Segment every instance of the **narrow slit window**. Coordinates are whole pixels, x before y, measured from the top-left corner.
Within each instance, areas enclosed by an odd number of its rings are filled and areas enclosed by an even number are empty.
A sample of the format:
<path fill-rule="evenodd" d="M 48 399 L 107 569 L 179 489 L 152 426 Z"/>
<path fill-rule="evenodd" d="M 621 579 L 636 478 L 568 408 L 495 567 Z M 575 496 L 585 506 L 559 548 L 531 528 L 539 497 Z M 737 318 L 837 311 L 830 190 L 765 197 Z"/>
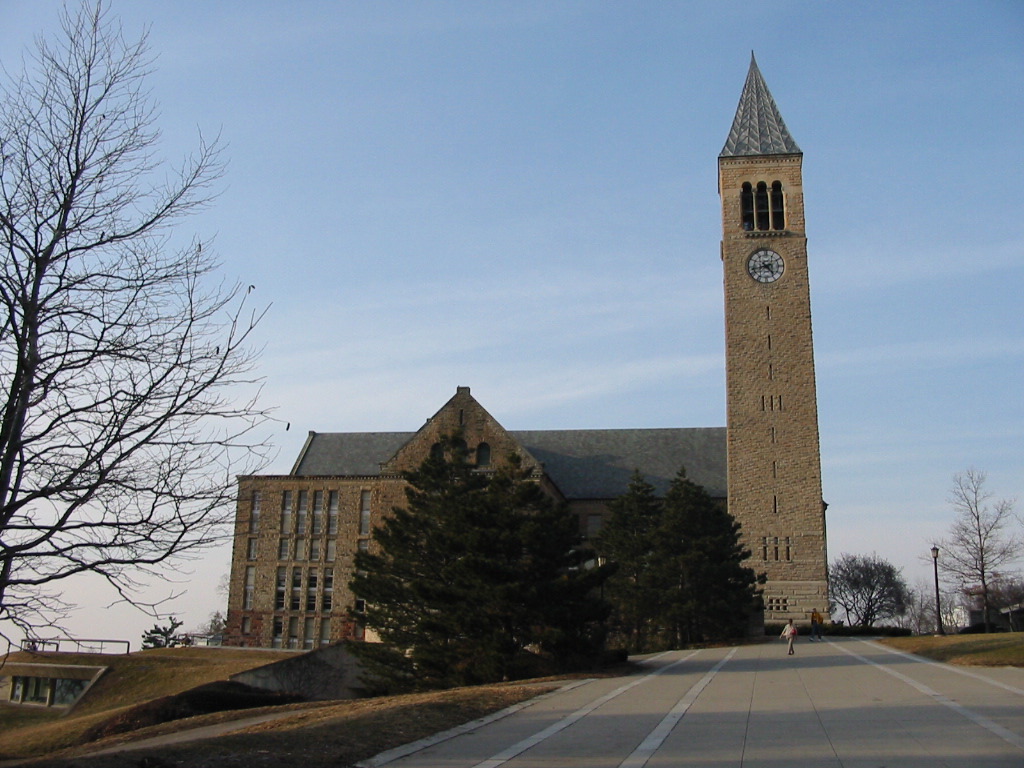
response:
<path fill-rule="evenodd" d="M 251 503 L 251 513 L 249 523 L 249 531 L 252 535 L 258 533 L 261 510 L 262 495 L 261 491 L 253 491 Z"/>
<path fill-rule="evenodd" d="M 339 507 L 339 491 L 330 491 L 328 497 L 328 535 L 336 535 L 338 531 Z"/>
<path fill-rule="evenodd" d="M 286 568 L 282 566 L 277 568 L 275 592 L 275 610 L 284 610 L 286 602 L 287 578 L 287 572 Z"/>
<path fill-rule="evenodd" d="M 359 536 L 367 536 L 370 534 L 371 524 L 370 491 L 365 490 L 360 493 L 360 513 Z"/>
<path fill-rule="evenodd" d="M 305 534 L 307 525 L 308 492 L 304 490 L 298 492 L 298 505 L 296 523 L 296 532 L 299 534 Z"/>
<path fill-rule="evenodd" d="M 323 510 L 324 492 L 319 490 L 314 492 L 312 516 L 312 534 L 315 535 L 322 533 L 323 521 Z"/>
<path fill-rule="evenodd" d="M 293 517 L 292 506 L 292 491 L 288 490 L 282 493 L 281 515 L 281 533 L 291 533 Z"/>

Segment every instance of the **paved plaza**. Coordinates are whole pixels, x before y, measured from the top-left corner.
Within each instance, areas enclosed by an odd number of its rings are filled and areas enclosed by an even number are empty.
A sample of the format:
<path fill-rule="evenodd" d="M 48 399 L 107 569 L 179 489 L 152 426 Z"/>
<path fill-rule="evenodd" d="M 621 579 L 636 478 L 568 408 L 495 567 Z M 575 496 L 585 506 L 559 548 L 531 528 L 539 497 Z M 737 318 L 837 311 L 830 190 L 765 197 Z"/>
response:
<path fill-rule="evenodd" d="M 682 766 L 764 768 L 824 767 L 863 768 L 1024 768 L 1024 669 L 955 667 L 896 652 L 872 641 L 845 638 L 812 643 L 801 637 L 795 656 L 787 656 L 783 641 L 743 647 L 674 652 L 643 658 L 640 671 L 630 677 L 576 681 L 555 692 L 464 728 L 377 757 L 360 765 L 396 768 L 627 768 Z"/>

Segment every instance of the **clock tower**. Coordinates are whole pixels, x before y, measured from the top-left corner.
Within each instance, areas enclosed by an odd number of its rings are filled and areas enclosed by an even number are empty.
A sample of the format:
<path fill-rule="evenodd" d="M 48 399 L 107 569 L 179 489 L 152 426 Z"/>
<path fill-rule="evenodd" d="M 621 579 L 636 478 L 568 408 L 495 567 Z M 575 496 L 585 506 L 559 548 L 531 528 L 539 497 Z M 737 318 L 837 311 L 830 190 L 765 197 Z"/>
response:
<path fill-rule="evenodd" d="M 719 157 L 719 189 L 722 205 L 723 233 L 721 251 L 724 274 L 727 380 L 728 509 L 741 525 L 745 544 L 752 552 L 751 567 L 767 576 L 764 592 L 766 621 L 807 620 L 815 609 L 828 616 L 825 519 L 822 496 L 808 270 L 802 182 L 802 152 L 789 133 L 753 57 L 728 139 Z"/>

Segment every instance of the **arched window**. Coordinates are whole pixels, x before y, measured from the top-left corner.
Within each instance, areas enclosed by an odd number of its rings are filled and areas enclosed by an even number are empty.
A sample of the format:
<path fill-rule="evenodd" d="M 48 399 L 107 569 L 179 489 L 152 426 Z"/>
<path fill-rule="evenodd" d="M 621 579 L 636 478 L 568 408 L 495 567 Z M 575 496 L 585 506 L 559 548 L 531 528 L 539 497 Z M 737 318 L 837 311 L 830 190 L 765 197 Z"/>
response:
<path fill-rule="evenodd" d="M 476 464 L 480 467 L 485 467 L 490 465 L 491 461 L 491 448 L 489 444 L 485 442 L 481 442 L 477 447 L 476 452 Z"/>
<path fill-rule="evenodd" d="M 769 206 L 767 184 L 762 181 L 757 184 L 755 195 L 756 228 L 760 231 L 766 231 L 770 229 L 769 210 Z"/>
<path fill-rule="evenodd" d="M 740 199 L 741 205 L 741 213 L 742 227 L 744 231 L 752 231 L 754 228 L 754 203 L 752 187 L 749 182 L 743 182 Z"/>
<path fill-rule="evenodd" d="M 771 189 L 771 225 L 773 230 L 784 230 L 786 225 L 785 220 L 784 199 L 782 189 L 782 185 L 780 181 L 773 181 Z"/>

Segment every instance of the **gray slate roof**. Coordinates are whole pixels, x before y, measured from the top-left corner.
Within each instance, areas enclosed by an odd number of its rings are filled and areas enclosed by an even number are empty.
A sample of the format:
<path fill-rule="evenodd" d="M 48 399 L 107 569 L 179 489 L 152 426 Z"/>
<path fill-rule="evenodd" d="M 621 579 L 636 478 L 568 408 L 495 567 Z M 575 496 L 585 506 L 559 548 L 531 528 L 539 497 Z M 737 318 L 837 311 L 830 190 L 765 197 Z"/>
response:
<path fill-rule="evenodd" d="M 800 149 L 788 131 L 775 102 L 762 76 L 752 52 L 749 71 L 729 135 L 720 157 L 802 154 Z"/>
<path fill-rule="evenodd" d="M 681 467 L 685 467 L 689 478 L 701 485 L 714 497 L 724 497 L 726 493 L 726 428 L 699 428 L 509 431 L 510 435 L 543 465 L 546 473 L 568 499 L 611 499 L 624 493 L 634 469 L 639 469 L 662 496 Z M 291 474 L 298 476 L 373 476 L 379 474 L 379 465 L 392 457 L 416 433 L 408 432 L 386 433 L 312 433 Z"/>

